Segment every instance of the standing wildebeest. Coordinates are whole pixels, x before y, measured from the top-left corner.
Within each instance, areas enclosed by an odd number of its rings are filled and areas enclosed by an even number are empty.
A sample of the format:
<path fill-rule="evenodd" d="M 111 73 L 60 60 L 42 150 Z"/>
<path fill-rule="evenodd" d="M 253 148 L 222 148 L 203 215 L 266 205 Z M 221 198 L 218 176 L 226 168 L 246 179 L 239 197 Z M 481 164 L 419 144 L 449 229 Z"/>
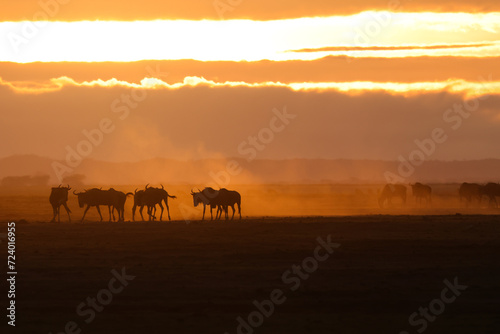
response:
<path fill-rule="evenodd" d="M 236 191 L 228 190 L 224 188 L 219 190 L 218 194 L 215 198 L 215 204 L 224 209 L 225 215 L 225 219 L 228 220 L 228 205 L 232 208 L 233 213 L 231 219 L 235 218 L 234 217 L 235 211 L 234 205 L 236 204 L 238 207 L 240 219 L 241 219 L 241 195 Z M 220 212 L 220 219 L 222 215 L 222 209 Z M 219 208 L 218 211 L 219 213 Z"/>
<path fill-rule="evenodd" d="M 403 204 L 403 206 L 406 202 L 406 188 L 404 185 L 396 184 L 386 184 L 384 187 L 378 200 L 379 205 L 382 209 L 383 208 L 386 201 L 388 205 L 392 205 L 392 199 L 393 197 L 397 197 L 401 199 Z"/>
<path fill-rule="evenodd" d="M 498 207 L 498 203 L 496 199 L 497 196 L 500 196 L 500 184 L 496 183 L 490 183 L 492 182 L 488 183 L 484 186 L 482 186 L 480 192 L 480 196 L 485 195 L 489 198 L 489 206 L 492 207 Z"/>
<path fill-rule="evenodd" d="M 431 198 L 432 190 L 430 186 L 429 186 L 418 182 L 412 185 L 411 184 L 412 190 L 413 196 L 414 196 L 417 203 L 420 204 L 424 200 L 425 200 L 427 205 L 431 203 Z"/>
<path fill-rule="evenodd" d="M 216 218 L 217 218 L 219 210 L 220 209 L 215 200 L 219 193 L 220 192 L 210 187 L 206 187 L 202 191 L 198 189 L 199 191 L 195 193 L 191 189 L 191 194 L 193 198 L 194 207 L 197 207 L 201 202 L 203 205 L 203 212 L 202 221 L 204 218 L 206 207 L 208 205 L 210 206 L 211 220 L 213 220 L 213 207 L 217 207 L 218 209 L 216 213 Z"/>
<path fill-rule="evenodd" d="M 483 186 L 480 185 L 475 183 L 469 183 L 463 182 L 465 183 L 462 183 L 459 189 L 459 193 L 460 201 L 461 203 L 464 199 L 466 207 L 470 205 L 474 199 L 477 199 L 479 204 L 480 204 L 483 191 Z"/>
<path fill-rule="evenodd" d="M 72 192 L 79 197 L 78 198 L 80 209 L 87 205 L 84 212 L 83 216 L 81 220 L 83 222 L 85 216 L 90 207 L 95 206 L 99 214 L 101 222 L 102 220 L 102 215 L 99 206 L 104 205 L 108 206 L 109 214 L 109 220 L 111 221 L 112 214 L 111 210 L 116 208 L 119 214 L 120 221 L 123 218 L 124 206 L 127 195 L 131 195 L 132 193 L 126 194 L 122 192 L 114 190 L 115 189 L 104 190 L 93 188 L 80 193 Z"/>
<path fill-rule="evenodd" d="M 139 207 L 140 207 L 139 212 L 143 221 L 144 221 L 143 214 L 142 212 L 144 207 L 143 197 L 145 190 L 139 190 L 138 192 L 137 188 L 134 193 L 134 204 L 132 210 L 133 219 L 135 222 L 135 216 L 136 208 Z"/>
<path fill-rule="evenodd" d="M 110 202 L 113 207 L 113 212 L 115 208 L 118 212 L 118 221 L 124 221 L 124 208 L 127 196 L 135 194 L 131 193 L 132 192 L 126 193 L 110 188 L 111 189 L 107 190 L 108 194 L 107 193 L 108 197 L 109 204 Z M 114 213 L 113 214 L 113 220 L 115 220 Z"/>
<path fill-rule="evenodd" d="M 52 222 L 56 221 L 55 220 L 57 214 L 58 218 L 58 222 L 60 222 L 60 206 L 63 205 L 67 212 L 69 222 L 71 222 L 70 215 L 71 211 L 67 205 L 68 197 L 68 193 L 70 189 L 71 189 L 69 185 L 67 187 L 63 187 L 62 188 L 60 184 L 58 187 L 53 187 L 50 194 L 49 201 L 52 206 L 53 210 L 53 217 L 51 221 Z"/>
<path fill-rule="evenodd" d="M 162 200 L 164 202 L 166 207 L 169 221 L 171 218 L 169 212 L 168 197 L 175 199 L 177 196 L 172 196 L 168 194 L 168 192 L 164 189 L 163 185 L 160 186 L 163 188 L 146 187 L 146 188 L 142 197 L 142 203 L 148 207 L 149 220 L 155 219 L 156 207 L 156 203 L 161 207 L 160 221 L 162 220 L 162 216 L 164 211 L 164 208 L 162 204 Z"/>

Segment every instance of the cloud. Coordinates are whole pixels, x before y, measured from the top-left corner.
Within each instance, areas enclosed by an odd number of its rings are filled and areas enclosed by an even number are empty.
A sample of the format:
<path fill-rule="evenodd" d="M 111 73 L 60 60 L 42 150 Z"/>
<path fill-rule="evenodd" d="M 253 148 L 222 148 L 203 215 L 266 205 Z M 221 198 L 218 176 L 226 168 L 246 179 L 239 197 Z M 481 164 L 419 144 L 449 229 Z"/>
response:
<path fill-rule="evenodd" d="M 354 92 L 337 89 L 292 89 L 285 85 L 212 85 L 198 77 L 176 88 L 146 88 L 138 90 L 119 82 L 109 87 L 89 82 L 85 85 L 76 85 L 68 80 L 57 81 L 66 83 L 63 89 L 41 94 L 18 94 L 5 85 L 0 85 L 0 99 L 2 103 L 2 122 L 0 126 L 0 151 L 5 156 L 13 154 L 36 154 L 64 160 L 69 149 L 75 150 L 105 120 L 112 125 L 114 131 L 93 138 L 100 143 L 92 151 L 89 158 L 117 161 L 132 161 L 156 157 L 177 158 L 238 157 L 247 160 L 248 154 L 238 149 L 241 144 L 263 136 L 262 130 L 269 127 L 274 115 L 273 109 L 284 110 L 296 116 L 282 131 L 275 133 L 271 141 L 264 137 L 267 143 L 256 155 L 262 159 L 316 158 L 342 158 L 395 160 L 400 155 L 407 157 L 416 147 L 415 140 L 426 140 L 437 127 L 444 130 L 449 139 L 437 149 L 430 159 L 474 159 L 498 157 L 497 143 L 500 139 L 500 94 L 483 95 L 480 100 L 472 100 L 455 87 L 475 83 L 452 83 L 451 88 L 423 90 L 416 86 L 412 94 L 396 93 L 390 89 L 361 89 Z M 454 109 L 461 108 L 464 117 Z"/>
<path fill-rule="evenodd" d="M 452 79 L 440 82 L 415 82 L 411 83 L 355 81 L 351 82 L 308 82 L 288 83 L 272 82 L 252 83 L 228 81 L 222 82 L 217 82 L 200 77 L 188 76 L 181 82 L 170 84 L 158 78 L 143 78 L 138 84 L 115 79 L 104 80 L 98 79 L 90 81 L 77 82 L 73 79 L 66 77 L 53 78 L 46 82 L 8 82 L 0 79 L 0 86 L 5 86 L 20 94 L 40 94 L 60 91 L 66 87 L 94 87 L 111 88 L 116 87 L 146 90 L 172 90 L 190 87 L 208 87 L 212 88 L 225 87 L 265 88 L 272 87 L 289 89 L 295 91 L 334 91 L 352 94 L 357 94 L 369 91 L 382 91 L 391 94 L 408 96 L 425 92 L 449 92 L 463 94 L 468 97 L 473 97 L 500 93 L 500 81 L 493 81 L 492 76 L 485 78 L 478 82 L 472 82 L 464 80 Z"/>
<path fill-rule="evenodd" d="M 469 44 L 460 44 L 438 45 L 417 45 L 395 46 L 334 46 L 318 48 L 309 48 L 294 50 L 287 50 L 287 52 L 317 52 L 340 51 L 386 51 L 409 50 L 432 50 L 449 49 L 472 48 L 477 48 L 490 46 L 494 46 L 496 43 L 473 43 Z"/>
<path fill-rule="evenodd" d="M 156 61 L 152 60 L 127 63 L 123 62 L 81 63 L 64 62 L 58 63 L 44 63 L 40 62 L 24 64 L 4 62 L 0 64 L 2 79 L 7 82 L 48 82 L 52 79 L 66 76 L 77 82 L 92 81 L 98 78 L 105 80 L 116 78 L 116 80 L 139 84 L 144 77 L 154 77 L 171 84 L 182 82 L 186 76 L 201 77 L 214 82 L 241 82 L 251 83 L 274 82 L 286 83 L 309 82 L 349 82 L 354 81 L 377 82 L 443 82 L 452 78 L 475 82 L 480 80 L 480 76 L 496 78 L 500 78 L 500 57 L 479 58 L 475 57 L 426 57 L 404 58 L 351 58 L 330 56 L 314 61 L 298 61 L 276 62 L 270 61 L 248 62 L 204 62 L 192 60 L 164 61 Z"/>

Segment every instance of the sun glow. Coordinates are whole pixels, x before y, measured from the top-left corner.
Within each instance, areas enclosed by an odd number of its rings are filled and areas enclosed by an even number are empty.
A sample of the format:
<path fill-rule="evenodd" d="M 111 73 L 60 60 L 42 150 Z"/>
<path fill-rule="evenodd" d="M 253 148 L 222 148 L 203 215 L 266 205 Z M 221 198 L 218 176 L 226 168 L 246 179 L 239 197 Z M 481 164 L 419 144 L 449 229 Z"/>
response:
<path fill-rule="evenodd" d="M 343 55 L 355 57 L 401 57 L 426 55 L 437 56 L 449 55 L 456 56 L 500 56 L 500 48 L 496 42 L 500 39 L 500 13 L 480 14 L 450 13 L 399 13 L 370 11 L 348 16 L 306 18 L 266 21 L 238 20 L 215 21 L 211 20 L 192 21 L 186 20 L 126 21 L 29 22 L 0 22 L 0 34 L 7 37 L 0 43 L 0 61 L 31 62 L 81 61 L 85 62 L 104 61 L 135 61 L 149 59 L 165 60 L 190 59 L 205 61 L 227 60 L 232 61 L 254 61 L 266 59 L 275 61 L 296 60 L 311 60 L 330 55 Z M 445 44 L 472 44 L 470 48 L 415 49 L 411 46 L 447 45 Z M 397 48 L 383 50 L 361 49 L 365 47 L 385 47 Z M 290 52 L 302 49 L 319 49 L 312 52 Z M 346 49 L 328 50 L 333 47 L 342 47 Z M 406 49 L 397 49 L 402 46 L 410 46 Z M 479 47 L 473 43 L 485 43 Z M 348 48 L 358 48 L 353 51 Z"/>

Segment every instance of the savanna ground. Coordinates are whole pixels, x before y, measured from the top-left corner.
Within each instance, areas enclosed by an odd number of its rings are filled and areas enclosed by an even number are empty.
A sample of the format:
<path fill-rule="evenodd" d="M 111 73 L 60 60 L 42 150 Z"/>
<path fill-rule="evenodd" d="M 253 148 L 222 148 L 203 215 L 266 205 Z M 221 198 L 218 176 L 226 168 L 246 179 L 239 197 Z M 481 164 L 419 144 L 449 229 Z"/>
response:
<path fill-rule="evenodd" d="M 500 268 L 498 264 L 500 220 L 496 209 L 460 207 L 454 186 L 437 187 L 432 206 L 416 205 L 410 197 L 406 207 L 377 208 L 377 186 L 326 186 L 295 186 L 241 187 L 243 221 L 200 221 L 200 213 L 188 212 L 189 222 L 183 220 L 179 203 L 192 207 L 188 186 L 166 187 L 178 199 L 170 201 L 172 222 L 130 222 L 132 200 L 127 204 L 125 222 L 108 222 L 107 208 L 102 210 L 105 221 L 99 223 L 94 208 L 84 223 L 79 222 L 83 210 L 79 209 L 74 196 L 69 196 L 73 220 L 70 224 L 64 211 L 61 223 L 49 223 L 52 216 L 47 193 L 25 194 L 1 198 L 1 233 L 6 233 L 8 221 L 16 221 L 17 308 L 16 327 L 8 330 L 19 333 L 64 333 L 66 324 L 71 321 L 84 333 L 238 333 L 238 317 L 246 318 L 257 310 L 253 302 L 268 300 L 273 290 L 280 289 L 286 298 L 258 328 L 240 329 L 241 333 L 415 333 L 500 333 Z M 87 323 L 88 316 L 77 313 L 77 306 L 108 288 L 113 269 L 120 271 L 136 277 Z M 430 321 L 421 316 L 414 318 L 418 323 L 409 324 L 409 316 L 439 299 L 447 280 L 453 283 L 456 277 L 458 284 L 467 287 Z M 329 237 L 340 246 L 304 278 L 287 271 L 313 255 L 320 237 L 325 241 Z M 1 246 L 6 263 L 6 244 L 3 238 Z M 117 187 L 132 192 L 136 187 Z M 6 309 L 6 298 L 2 297 L 2 309 Z M 1 328 L 8 328 L 4 316 Z"/>

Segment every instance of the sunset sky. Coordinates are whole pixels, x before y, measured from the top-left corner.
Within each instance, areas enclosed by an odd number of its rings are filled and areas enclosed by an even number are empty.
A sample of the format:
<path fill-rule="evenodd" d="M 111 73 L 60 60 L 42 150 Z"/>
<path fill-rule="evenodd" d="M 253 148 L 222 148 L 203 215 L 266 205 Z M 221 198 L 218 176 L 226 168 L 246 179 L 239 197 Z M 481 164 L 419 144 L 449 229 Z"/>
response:
<path fill-rule="evenodd" d="M 217 157 L 276 159 L 304 158 L 397 160 L 400 155 L 410 160 L 413 150 L 425 150 L 417 144 L 433 139 L 435 149 L 424 154 L 426 160 L 468 160 L 500 157 L 500 1 L 415 1 L 405 0 L 377 1 L 357 0 L 342 3 L 323 0 L 313 1 L 173 1 L 169 0 L 121 1 L 21 0 L 6 4 L 0 13 L 0 94 L 2 121 L 0 125 L 0 158 L 18 154 L 35 154 L 63 162 L 70 150 L 84 149 L 82 141 L 94 141 L 86 158 L 122 162 L 155 158 L 194 159 Z M 107 128 L 100 138 L 93 129 Z M 436 130 L 440 133 L 440 143 L 432 137 Z"/>

